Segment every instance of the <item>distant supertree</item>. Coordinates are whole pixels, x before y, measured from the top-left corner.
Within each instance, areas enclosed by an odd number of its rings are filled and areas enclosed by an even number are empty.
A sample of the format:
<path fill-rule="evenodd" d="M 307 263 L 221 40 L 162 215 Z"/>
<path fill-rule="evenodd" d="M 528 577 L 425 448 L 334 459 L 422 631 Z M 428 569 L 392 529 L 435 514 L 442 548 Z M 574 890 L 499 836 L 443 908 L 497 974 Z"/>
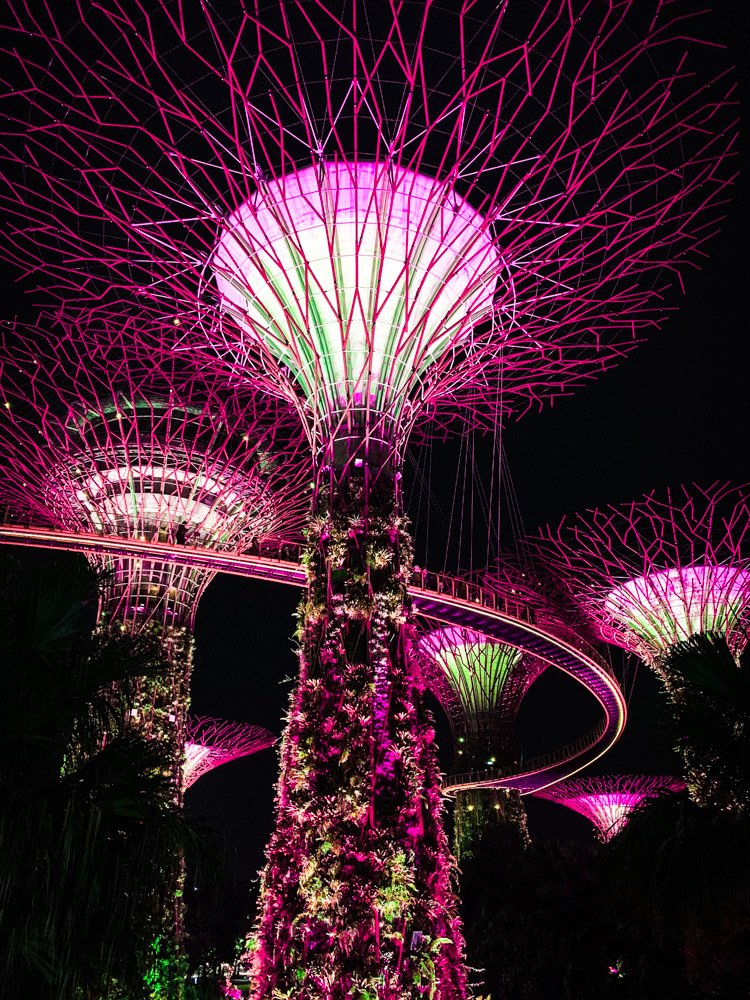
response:
<path fill-rule="evenodd" d="M 625 825 L 631 812 L 647 800 L 664 794 L 681 791 L 685 786 L 684 782 L 669 776 L 640 776 L 602 776 L 567 779 L 534 794 L 538 797 L 559 803 L 583 815 L 593 823 L 597 830 L 599 839 L 606 842 L 616 835 Z"/>
<path fill-rule="evenodd" d="M 546 664 L 516 648 L 465 628 L 452 627 L 431 630 L 419 638 L 420 669 L 426 685 L 439 700 L 449 719 L 453 739 L 454 759 L 453 773 L 472 771 L 484 778 L 490 777 L 494 768 L 514 763 L 513 727 L 518 707 L 529 686 L 545 668 Z M 517 824 L 523 837 L 527 839 L 526 820 L 519 792 L 513 789 L 468 787 L 464 784 L 456 794 L 454 817 L 454 850 L 459 861 L 471 854 L 476 840 L 488 823 L 495 821 L 509 821 Z"/>
<path fill-rule="evenodd" d="M 188 716 L 186 727 L 185 757 L 182 772 L 182 786 L 184 790 L 190 787 L 200 778 L 211 770 L 233 760 L 252 754 L 271 746 L 276 742 L 276 737 L 269 731 L 261 727 L 204 717 Z"/>
<path fill-rule="evenodd" d="M 656 1 L 629 26 L 630 5 L 488 4 L 453 5 L 287 0 L 239 8 L 230 23 L 218 20 L 209 6 L 115 1 L 81 10 L 77 33 L 66 33 L 25 6 L 9 30 L 13 99 L 4 188 L 19 260 L 44 271 L 46 292 L 101 303 L 138 298 L 173 335 L 173 346 L 296 406 L 313 448 L 317 485 L 308 536 L 309 593 L 300 615 L 301 673 L 282 750 L 276 831 L 269 847 L 254 971 L 256 996 L 458 998 L 466 992 L 430 727 L 420 721 L 408 649 L 410 612 L 405 592 L 412 558 L 398 481 L 409 431 L 421 419 L 479 423 L 528 406 L 599 370 L 657 321 L 667 274 L 688 264 L 711 231 L 729 179 L 722 163 L 734 130 L 722 111 L 727 89 L 690 75 L 683 50 L 694 47 L 682 18 L 671 21 Z"/>
<path fill-rule="evenodd" d="M 227 399 L 217 383 L 186 384 L 178 371 L 154 370 L 150 357 L 123 359 L 104 349 L 98 357 L 81 349 L 79 328 L 51 333 L 17 328 L 6 331 L 0 351 L 0 499 L 12 515 L 59 528 L 234 551 L 245 549 L 253 538 L 295 538 L 308 503 L 303 486 L 307 460 L 284 437 L 284 419 L 271 408 L 267 412 Z M 145 632 L 158 639 L 165 655 L 165 669 L 153 678 L 139 678 L 127 721 L 170 748 L 173 764 L 173 792 L 179 801 L 193 647 L 191 633 L 198 600 L 214 573 L 176 566 L 167 559 L 90 555 L 92 564 L 105 572 L 99 627 Z M 184 975 L 180 957 L 182 915 L 181 866 L 164 879 L 170 917 L 154 936 L 154 968 L 145 975 L 166 990 Z"/>
<path fill-rule="evenodd" d="M 114 349 L 90 352 L 80 346 L 81 328 L 60 326 L 55 332 L 17 326 L 5 329 L 0 350 L 0 394 L 3 406 L 0 428 L 0 500 L 15 517 L 58 528 L 242 552 L 254 538 L 283 540 L 298 538 L 308 504 L 304 487 L 309 474 L 304 453 L 294 441 L 294 422 L 271 407 L 263 409 L 231 396 L 218 381 L 191 382 L 177 370 L 154 369 L 149 355 L 120 357 Z M 157 637 L 172 664 L 173 674 L 165 685 L 142 687 L 131 718 L 163 738 L 165 729 L 178 731 L 176 753 L 182 750 L 192 647 L 191 632 L 199 599 L 215 573 L 178 565 L 167 559 L 90 555 L 90 561 L 105 574 L 99 625 L 137 632 L 145 630 Z M 96 331 L 106 345 L 107 330 Z"/>
<path fill-rule="evenodd" d="M 558 527 L 531 543 L 562 576 L 573 598 L 604 641 L 616 644 L 642 658 L 669 682 L 660 665 L 676 646 L 698 633 L 722 634 L 736 656 L 746 644 L 750 610 L 750 488 L 715 484 L 706 489 L 696 487 L 667 491 L 663 500 L 652 492 L 636 502 L 594 510 Z"/>

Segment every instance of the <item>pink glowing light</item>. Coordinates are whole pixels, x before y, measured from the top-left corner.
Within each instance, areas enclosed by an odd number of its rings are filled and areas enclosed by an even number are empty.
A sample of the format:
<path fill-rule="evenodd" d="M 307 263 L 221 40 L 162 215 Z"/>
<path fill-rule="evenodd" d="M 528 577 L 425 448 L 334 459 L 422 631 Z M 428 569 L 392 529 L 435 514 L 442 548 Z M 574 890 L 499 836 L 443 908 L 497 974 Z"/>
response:
<path fill-rule="evenodd" d="M 669 776 L 604 776 L 586 778 L 568 779 L 534 794 L 538 797 L 554 801 L 579 813 L 591 821 L 598 831 L 599 839 L 606 842 L 616 835 L 625 825 L 631 812 L 649 799 L 683 790 L 685 786 L 684 782 Z"/>
<path fill-rule="evenodd" d="M 444 355 L 446 348 L 464 343 L 475 325 L 493 311 L 493 294 L 502 263 L 481 216 L 451 190 L 448 184 L 384 163 L 357 162 L 330 163 L 301 170 L 260 186 L 255 195 L 231 215 L 211 261 L 224 311 L 233 316 L 251 343 L 264 345 L 289 368 L 316 412 L 332 416 L 350 406 L 367 407 L 396 418 L 424 372 Z"/>
<path fill-rule="evenodd" d="M 667 652 L 676 644 L 700 632 L 718 632 L 739 637 L 744 634 L 750 605 L 750 570 L 709 564 L 668 570 L 633 579 L 610 591 L 605 600 L 605 612 L 612 622 L 623 626 L 657 656 Z"/>
<path fill-rule="evenodd" d="M 702 48 L 698 74 L 685 83 L 699 34 L 657 0 L 650 4 L 648 36 L 632 36 L 628 5 L 589 5 L 579 12 L 550 0 L 526 11 L 493 8 L 483 24 L 473 3 L 447 11 L 416 3 L 407 13 L 387 6 L 371 38 L 363 3 L 351 3 L 343 14 L 300 0 L 251 7 L 224 21 L 205 6 L 187 25 L 166 2 L 144 6 L 118 1 L 82 12 L 75 32 L 61 32 L 48 15 L 20 8 L 8 28 L 9 71 L 18 66 L 17 104 L 10 107 L 2 195 L 15 257 L 23 267 L 43 273 L 46 294 L 99 307 L 138 299 L 151 316 L 137 336 L 146 339 L 150 325 L 170 330 L 173 348 L 235 373 L 296 406 L 312 443 L 322 446 L 354 422 L 396 450 L 419 419 L 485 423 L 510 410 L 521 411 L 601 370 L 658 323 L 665 284 L 698 259 L 732 181 L 727 159 L 736 129 L 727 105 L 731 84 L 708 73 L 708 50 Z"/>
<path fill-rule="evenodd" d="M 81 346 L 81 328 L 65 325 L 50 335 L 38 328 L 7 330 L 0 353 L 0 378 L 3 405 L 0 421 L 0 497 L 13 516 L 42 525 L 128 539 L 180 543 L 218 551 L 241 552 L 254 540 L 293 541 L 299 538 L 309 500 L 304 485 L 309 476 L 307 460 L 294 439 L 295 420 L 249 399 L 235 397 L 227 387 L 207 376 L 200 388 L 178 370 L 154 369 L 151 357 L 131 352 L 126 359 L 104 346 L 95 354 Z M 95 566 L 110 570 L 105 603 L 107 614 L 138 629 L 147 622 L 190 628 L 200 596 L 215 574 L 162 559 L 90 556 Z M 107 328 L 97 333 L 105 345 Z"/>
<path fill-rule="evenodd" d="M 530 543 L 562 577 L 572 598 L 602 638 L 638 655 L 658 669 L 659 661 L 674 645 L 699 632 L 723 634 L 736 656 L 746 645 L 750 606 L 750 487 L 716 484 L 704 490 L 696 486 L 668 492 L 662 501 L 654 492 L 631 504 L 592 511 Z"/>
<path fill-rule="evenodd" d="M 235 759 L 250 755 L 273 745 L 277 738 L 269 731 L 260 727 L 203 717 L 187 716 L 185 755 L 182 773 L 183 790 L 188 788 L 209 771 Z"/>

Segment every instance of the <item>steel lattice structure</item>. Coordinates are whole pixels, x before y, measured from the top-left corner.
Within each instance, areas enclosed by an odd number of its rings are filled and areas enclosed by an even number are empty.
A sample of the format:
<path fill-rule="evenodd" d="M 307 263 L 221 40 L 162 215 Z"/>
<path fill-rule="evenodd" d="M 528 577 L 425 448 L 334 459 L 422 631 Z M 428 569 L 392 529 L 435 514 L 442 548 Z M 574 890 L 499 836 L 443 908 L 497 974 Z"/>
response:
<path fill-rule="evenodd" d="M 547 799 L 568 807 L 589 819 L 596 828 L 600 840 L 607 842 L 624 827 L 631 812 L 646 801 L 664 794 L 677 792 L 685 789 L 685 783 L 671 776 L 608 776 L 568 779 L 535 794 L 539 798 Z"/>
<path fill-rule="evenodd" d="M 595 510 L 553 530 L 549 529 L 543 539 L 531 542 L 562 575 L 573 597 L 602 638 L 638 655 L 658 670 L 660 660 L 677 644 L 700 632 L 723 634 L 736 656 L 747 642 L 747 626 L 750 609 L 750 511 L 748 488 L 716 483 L 706 489 L 695 486 L 666 492 L 662 499 L 654 492 L 632 503 Z"/>
<path fill-rule="evenodd" d="M 217 767 L 236 759 L 250 755 L 271 746 L 276 742 L 276 738 L 269 730 L 252 725 L 205 717 L 188 716 L 186 730 L 185 757 L 182 772 L 182 782 L 183 790 L 189 788 L 205 774 Z"/>
<path fill-rule="evenodd" d="M 0 357 L 0 385 L 4 414 L 0 430 L 3 446 L 0 462 L 0 497 L 10 512 L 22 521 L 120 537 L 190 542 L 193 546 L 240 552 L 256 540 L 294 541 L 299 538 L 309 502 L 304 491 L 310 474 L 303 449 L 298 446 L 293 418 L 226 392 L 217 380 L 193 384 L 178 370 L 155 369 L 148 354 L 123 356 L 108 348 L 93 355 L 80 346 L 82 330 L 74 325 L 48 335 L 41 329 L 6 329 Z M 110 571 L 104 608 L 108 617 L 136 630 L 148 625 L 171 630 L 191 630 L 198 600 L 214 574 L 147 559 L 92 557 L 95 565 Z M 100 328 L 96 333 L 103 343 L 116 339 Z"/>
<path fill-rule="evenodd" d="M 534 622 L 550 634 L 560 635 L 580 648 L 587 648 L 599 640 L 588 618 L 582 614 L 577 604 L 571 600 L 568 591 L 556 575 L 548 572 L 543 564 L 539 565 L 519 555 L 506 553 L 501 556 L 490 569 L 480 571 L 471 575 L 477 583 L 501 599 L 505 607 L 512 608 L 515 603 L 521 608 L 528 609 Z"/>
<path fill-rule="evenodd" d="M 295 995 L 315 1000 L 362 996 L 458 1000 L 467 993 L 431 733 L 418 723 L 416 679 L 409 663 L 411 545 L 401 508 L 400 465 L 408 434 L 420 418 L 481 422 L 527 406 L 599 371 L 658 322 L 664 288 L 712 232 L 730 177 L 725 158 L 734 132 L 725 108 L 730 85 L 694 77 L 685 63 L 686 25 L 657 0 L 629 31 L 634 5 L 491 4 L 483 20 L 476 3 L 439 11 L 435 5 L 293 0 L 241 6 L 227 22 L 172 0 L 145 5 L 128 0 L 82 10 L 77 32 L 67 35 L 20 3 L 10 38 L 12 88 L 3 193 L 19 263 L 43 270 L 47 292 L 105 309 L 138 301 L 150 316 L 137 337 L 171 335 L 170 349 L 296 406 L 316 463 L 316 491 L 305 556 L 310 589 L 300 615 L 301 672 L 282 749 L 276 825 L 264 874 L 254 971 L 256 996 Z"/>
<path fill-rule="evenodd" d="M 45 271 L 45 286 L 65 299 L 139 297 L 168 322 L 185 322 L 174 343 L 216 354 L 243 377 L 297 405 L 310 435 L 323 450 L 352 423 L 399 450 L 413 421 L 441 406 L 452 419 L 460 399 L 473 401 L 475 410 L 521 408 L 597 370 L 658 322 L 665 282 L 691 260 L 712 231 L 731 176 L 723 163 L 735 129 L 723 108 L 732 82 L 700 79 L 686 58 L 686 16 L 670 19 L 666 3 L 652 2 L 642 20 L 633 5 L 566 7 L 556 2 L 521 5 L 463 5 L 450 14 L 430 4 L 384 5 L 377 17 L 354 1 L 328 7 L 297 0 L 243 8 L 225 23 L 203 7 L 200 17 L 167 0 L 150 6 L 118 1 L 85 11 L 72 35 L 20 3 L 8 28 L 10 113 L 19 124 L 5 144 L 5 206 L 20 263 Z"/>

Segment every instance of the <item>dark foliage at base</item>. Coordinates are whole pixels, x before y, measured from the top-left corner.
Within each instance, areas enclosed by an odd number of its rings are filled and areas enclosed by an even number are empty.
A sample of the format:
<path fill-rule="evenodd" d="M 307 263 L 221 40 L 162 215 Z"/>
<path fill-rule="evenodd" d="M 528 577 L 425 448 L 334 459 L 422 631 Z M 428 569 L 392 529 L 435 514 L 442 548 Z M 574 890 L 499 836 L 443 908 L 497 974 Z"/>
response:
<path fill-rule="evenodd" d="M 750 823 L 728 812 L 695 805 L 686 795 L 673 795 L 651 803 L 634 813 L 625 829 L 607 845 L 534 841 L 527 849 L 513 827 L 493 829 L 483 838 L 473 858 L 466 860 L 461 884 L 469 965 L 483 969 L 477 991 L 496 1000 L 619 1000 L 702 1000 L 707 997 L 734 1000 L 750 995 Z"/>
<path fill-rule="evenodd" d="M 97 579 L 82 560 L 58 560 L 30 569 L 8 558 L 0 564 L 0 952 L 0 993 L 5 1000 L 33 996 L 42 1000 L 149 996 L 144 976 L 154 965 L 153 946 L 167 902 L 165 896 L 182 847 L 197 842 L 177 811 L 171 784 L 172 758 L 160 743 L 123 728 L 124 713 L 128 710 L 129 677 L 156 677 L 164 667 L 161 651 L 153 642 L 118 631 L 93 630 L 97 605 Z M 107 696 L 116 683 L 118 699 Z"/>

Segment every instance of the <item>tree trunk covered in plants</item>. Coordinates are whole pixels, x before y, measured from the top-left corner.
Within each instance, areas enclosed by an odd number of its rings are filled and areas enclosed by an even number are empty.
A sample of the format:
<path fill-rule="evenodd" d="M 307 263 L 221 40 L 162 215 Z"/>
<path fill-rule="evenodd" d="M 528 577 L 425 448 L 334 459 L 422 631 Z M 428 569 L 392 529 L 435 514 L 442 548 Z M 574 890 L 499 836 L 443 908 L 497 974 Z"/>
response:
<path fill-rule="evenodd" d="M 411 546 L 392 477 L 382 472 L 380 483 L 371 483 L 367 467 L 359 474 L 330 473 L 330 483 L 320 489 L 308 534 L 307 565 L 310 590 L 299 611 L 300 677 L 293 695 L 282 749 L 276 824 L 262 881 L 260 922 L 252 946 L 256 998 L 299 997 L 308 1000 L 364 1000 L 432 997 L 455 1000 L 466 995 L 461 934 L 453 891 L 453 868 L 444 832 L 432 724 L 422 716 L 409 662 L 410 611 L 406 588 L 411 566 Z"/>
<path fill-rule="evenodd" d="M 182 779 L 185 751 L 185 740 L 194 644 L 192 637 L 184 625 L 166 626 L 155 620 L 115 621 L 108 623 L 105 611 L 100 621 L 100 629 L 107 629 L 114 635 L 121 630 L 147 636 L 159 644 L 164 654 L 163 670 L 153 676 L 136 678 L 131 684 L 132 704 L 125 725 L 157 742 L 169 758 L 170 797 L 173 803 L 181 808 L 183 800 Z M 188 967 L 184 944 L 184 860 L 182 852 L 176 852 L 172 869 L 164 879 L 160 901 L 155 901 L 155 910 L 161 911 L 158 919 L 144 913 L 144 921 L 153 927 L 148 966 L 144 971 L 144 983 L 151 1000 L 184 1000 Z"/>
<path fill-rule="evenodd" d="M 476 788 L 459 791 L 456 795 L 454 811 L 454 852 L 459 864 L 473 856 L 481 839 L 489 829 L 493 829 L 499 825 L 509 824 L 516 828 L 524 844 L 528 845 L 530 841 L 528 832 L 526 812 L 519 791 L 512 789 Z"/>

